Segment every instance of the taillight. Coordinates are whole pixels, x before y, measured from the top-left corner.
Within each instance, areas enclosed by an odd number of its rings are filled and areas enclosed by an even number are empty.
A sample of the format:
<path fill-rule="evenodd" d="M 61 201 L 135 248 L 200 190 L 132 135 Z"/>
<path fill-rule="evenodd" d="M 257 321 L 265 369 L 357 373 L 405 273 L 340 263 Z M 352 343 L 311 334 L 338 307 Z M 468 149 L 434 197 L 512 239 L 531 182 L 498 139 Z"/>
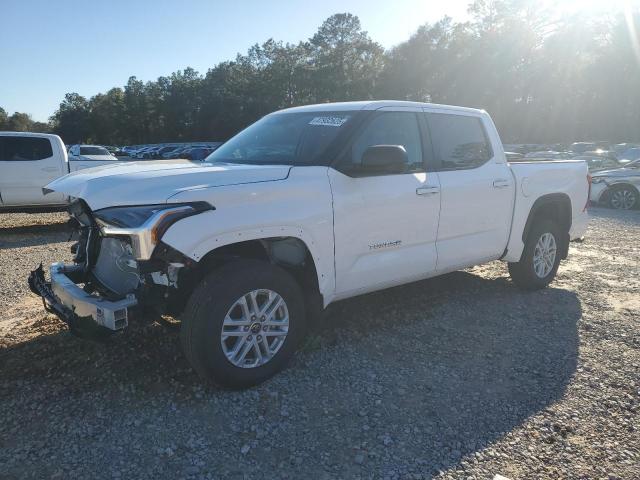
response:
<path fill-rule="evenodd" d="M 585 205 L 583 209 L 583 212 L 586 211 L 587 207 L 588 207 L 590 202 L 590 198 L 592 183 L 592 177 L 589 172 L 587 175 L 588 190 L 587 199 Z"/>

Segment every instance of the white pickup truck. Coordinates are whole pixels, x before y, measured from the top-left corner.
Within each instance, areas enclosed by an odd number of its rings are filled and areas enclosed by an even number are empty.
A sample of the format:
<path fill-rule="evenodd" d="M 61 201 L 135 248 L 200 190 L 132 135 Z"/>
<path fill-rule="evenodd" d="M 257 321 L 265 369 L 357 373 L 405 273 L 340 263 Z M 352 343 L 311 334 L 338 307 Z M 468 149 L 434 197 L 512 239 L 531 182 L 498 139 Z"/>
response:
<path fill-rule="evenodd" d="M 15 132 L 0 132 L 0 211 L 22 211 L 56 209 L 66 206 L 68 202 L 64 194 L 60 192 L 45 194 L 43 187 L 55 179 L 77 170 L 113 163 L 119 161 L 101 147 L 93 146 L 91 153 L 98 153 L 102 155 L 80 155 L 80 146 L 77 146 L 77 155 L 68 156 L 64 145 L 59 136 L 50 134 Z"/>
<path fill-rule="evenodd" d="M 508 165 L 496 128 L 486 112 L 473 109 L 407 102 L 384 101 L 326 104 L 293 108 L 269 114 L 225 143 L 199 165 L 167 165 L 139 164 L 72 173 L 48 185 L 49 189 L 77 199 L 69 208 L 80 229 L 74 264 L 52 264 L 48 282 L 41 265 L 28 278 L 32 290 L 44 298 L 46 306 L 79 333 L 119 331 L 127 326 L 133 307 L 149 307 L 181 317 L 181 336 L 186 357 L 201 376 L 226 386 L 243 387 L 261 382 L 281 369 L 294 352 L 308 322 L 334 301 L 500 259 L 508 263 L 513 282 L 526 289 L 543 288 L 554 279 L 560 260 L 567 256 L 569 241 L 585 235 L 589 184 L 587 165 L 581 161 L 525 162 Z"/>

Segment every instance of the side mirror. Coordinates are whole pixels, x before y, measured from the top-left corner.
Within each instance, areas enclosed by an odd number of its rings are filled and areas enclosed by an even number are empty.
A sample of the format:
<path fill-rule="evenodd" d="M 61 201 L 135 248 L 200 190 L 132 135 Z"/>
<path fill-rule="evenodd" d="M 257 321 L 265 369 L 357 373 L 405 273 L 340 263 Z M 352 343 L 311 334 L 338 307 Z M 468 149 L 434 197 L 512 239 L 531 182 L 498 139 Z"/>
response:
<path fill-rule="evenodd" d="M 407 167 L 408 159 L 407 153 L 404 147 L 400 145 L 375 145 L 367 148 L 362 155 L 361 166 L 361 171 L 365 174 L 395 174 L 404 173 Z"/>

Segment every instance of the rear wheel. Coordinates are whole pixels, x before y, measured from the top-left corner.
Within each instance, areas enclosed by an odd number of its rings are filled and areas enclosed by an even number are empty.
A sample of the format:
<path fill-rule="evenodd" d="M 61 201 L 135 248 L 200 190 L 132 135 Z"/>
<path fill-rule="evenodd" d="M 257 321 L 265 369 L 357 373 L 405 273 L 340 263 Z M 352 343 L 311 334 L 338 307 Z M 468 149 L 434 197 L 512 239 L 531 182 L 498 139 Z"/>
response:
<path fill-rule="evenodd" d="M 616 209 L 628 210 L 637 206 L 639 202 L 638 193 L 636 190 L 629 186 L 623 185 L 612 189 L 608 197 L 610 207 Z"/>
<path fill-rule="evenodd" d="M 560 243 L 563 237 L 561 231 L 555 223 L 549 220 L 544 220 L 536 223 L 531 229 L 525 243 L 525 247 L 520 262 L 509 263 L 509 274 L 518 287 L 528 290 L 534 290 L 546 287 L 554 278 L 558 270 L 560 259 Z"/>
<path fill-rule="evenodd" d="M 184 313 L 181 331 L 181 338 L 185 355 L 199 375 L 220 385 L 236 388 L 242 388 L 258 384 L 281 370 L 292 356 L 304 332 L 305 322 L 302 292 L 293 277 L 280 268 L 265 262 L 250 260 L 240 260 L 226 265 L 206 276 L 190 298 Z"/>

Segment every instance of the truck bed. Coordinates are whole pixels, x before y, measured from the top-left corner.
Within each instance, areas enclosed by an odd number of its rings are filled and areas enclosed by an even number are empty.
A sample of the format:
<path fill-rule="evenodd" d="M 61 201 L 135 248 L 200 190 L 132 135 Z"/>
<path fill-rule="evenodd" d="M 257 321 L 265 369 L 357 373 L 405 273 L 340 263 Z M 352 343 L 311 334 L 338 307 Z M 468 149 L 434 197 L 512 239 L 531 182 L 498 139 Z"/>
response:
<path fill-rule="evenodd" d="M 518 261 L 524 247 L 523 235 L 529 214 L 534 207 L 534 203 L 553 196 L 564 196 L 568 198 L 571 206 L 571 218 L 570 239 L 574 240 L 583 236 L 587 226 L 588 216 L 586 210 L 588 199 L 588 168 L 585 161 L 580 160 L 555 160 L 551 161 L 529 161 L 508 163 L 516 183 L 513 218 L 511 232 L 506 255 L 503 260 L 510 261 Z"/>

